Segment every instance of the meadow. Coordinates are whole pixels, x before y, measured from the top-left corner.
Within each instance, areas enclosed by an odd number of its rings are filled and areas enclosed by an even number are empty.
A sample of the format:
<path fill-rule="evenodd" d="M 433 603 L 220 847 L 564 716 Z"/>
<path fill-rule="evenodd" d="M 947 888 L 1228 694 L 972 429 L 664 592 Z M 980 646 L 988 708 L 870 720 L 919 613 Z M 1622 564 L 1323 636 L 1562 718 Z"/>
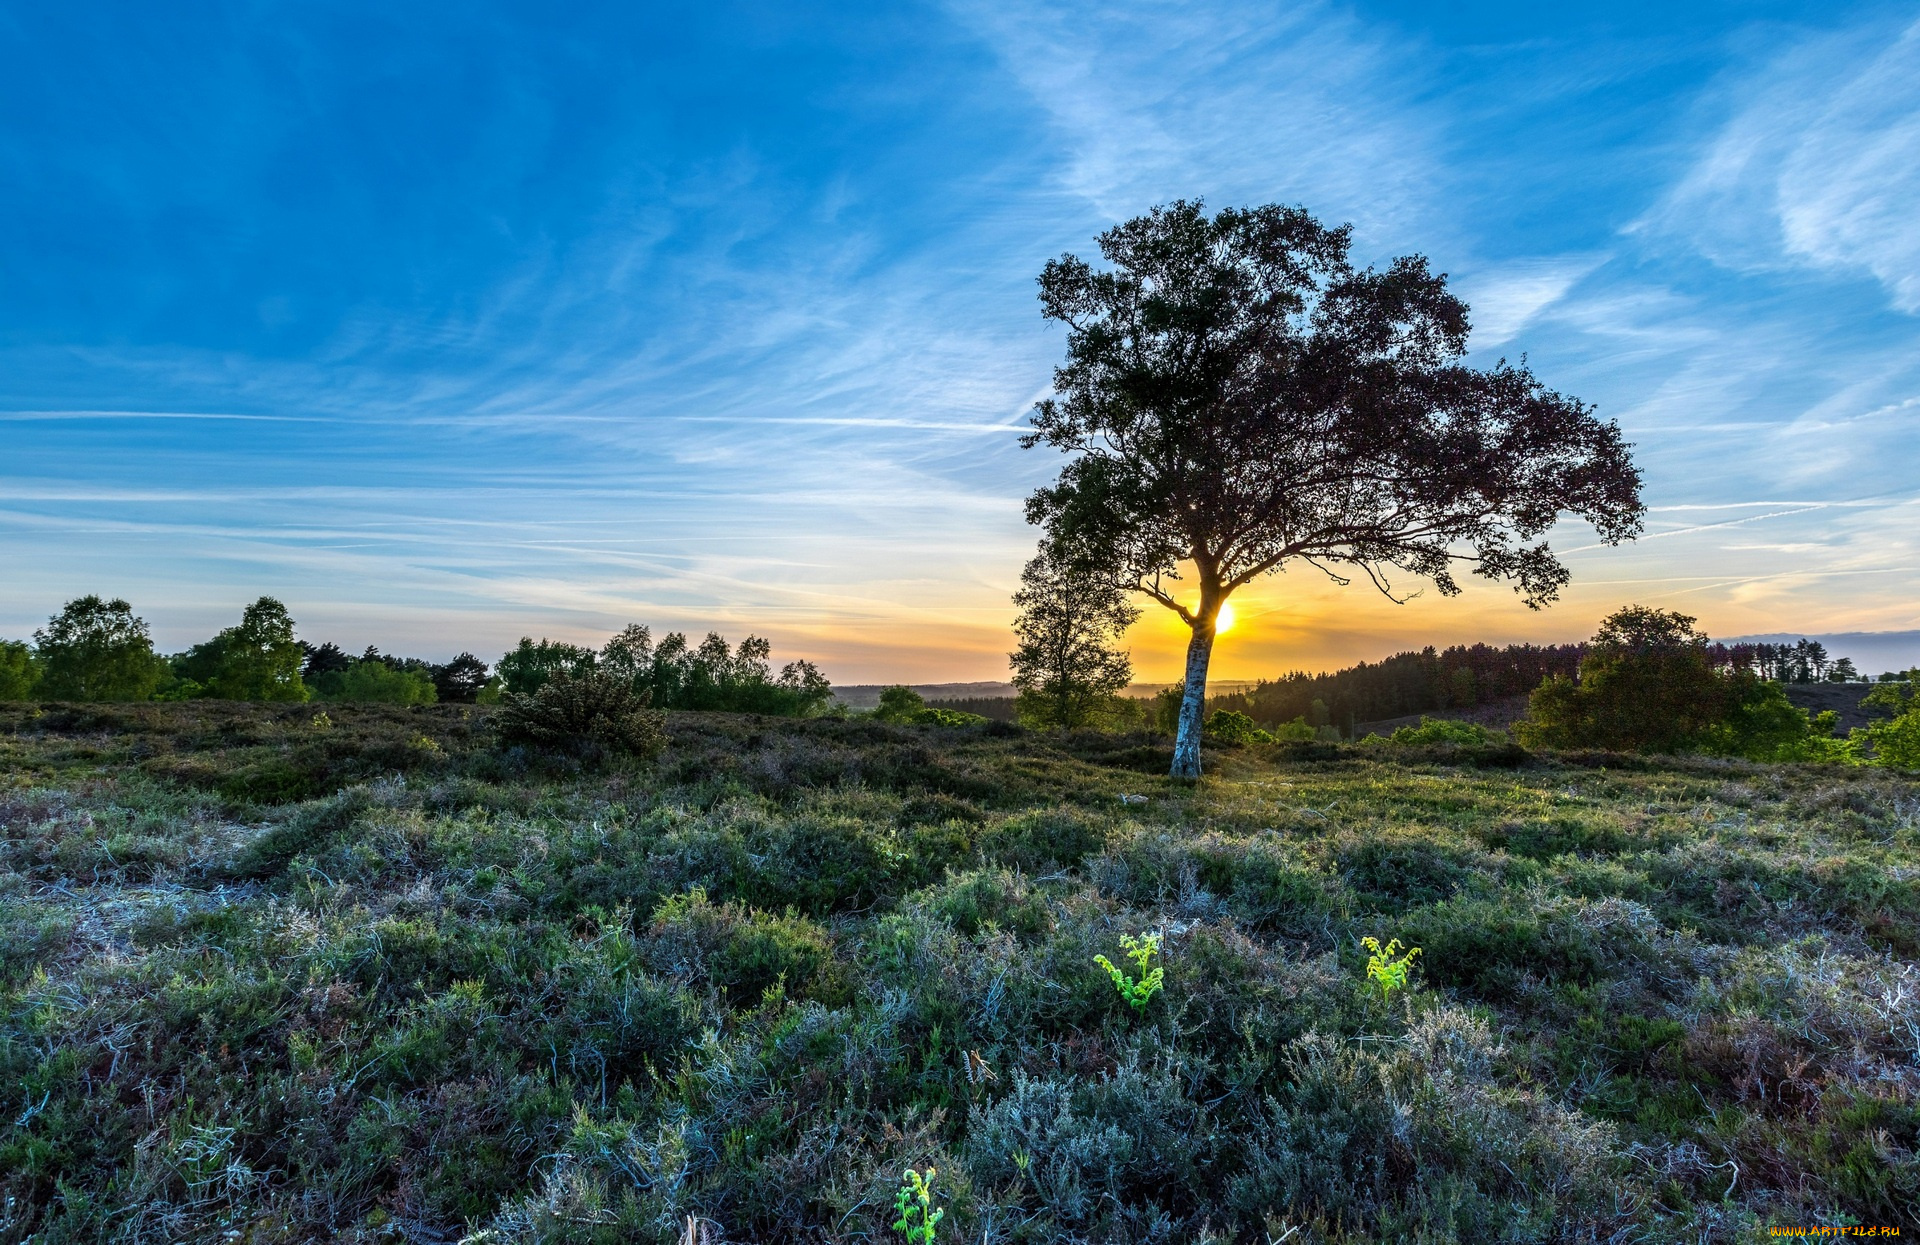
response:
<path fill-rule="evenodd" d="M 1209 749 L 1199 783 L 1171 782 L 1164 737 L 673 713 L 660 757 L 592 768 L 497 743 L 486 706 L 184 703 L 0 708 L 0 1241 L 898 1242 L 903 1171 L 925 1177 L 938 1242 L 1736 1241 L 1817 1225 L 1920 1226 L 1920 781 L 1889 769 L 1525 752 L 1512 745 L 1285 744 Z M 1140 984 L 1121 938 L 1157 934 L 1161 989 L 1131 1002 L 1096 956 Z M 1403 989 L 1368 977 L 1366 937 L 1420 947 Z"/>

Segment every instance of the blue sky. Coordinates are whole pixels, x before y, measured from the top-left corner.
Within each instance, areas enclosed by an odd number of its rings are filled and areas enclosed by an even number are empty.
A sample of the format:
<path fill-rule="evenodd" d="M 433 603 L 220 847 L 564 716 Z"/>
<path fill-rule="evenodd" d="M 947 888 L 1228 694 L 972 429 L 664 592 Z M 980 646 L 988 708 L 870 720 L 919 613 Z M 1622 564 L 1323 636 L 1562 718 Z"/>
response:
<path fill-rule="evenodd" d="M 1020 503 L 1059 463 L 1014 441 L 1063 344 L 1033 300 L 1039 266 L 1115 221 L 1179 195 L 1225 204 L 1292 201 L 1353 226 L 1363 259 L 1423 251 L 1473 303 L 1476 354 L 1526 354 L 1541 377 L 1621 421 L 1647 474 L 1648 538 L 1610 551 L 1574 527 L 1557 537 L 1576 576 L 1562 604 L 1535 616 L 1494 587 L 1397 606 L 1293 572 L 1261 585 L 1215 664 L 1225 678 L 1376 656 L 1411 642 L 1576 638 L 1626 600 L 1688 610 L 1714 634 L 1920 629 L 1920 5 L 746 5 L 0 5 L 0 635 L 25 636 L 70 596 L 93 591 L 131 598 L 168 649 L 204 638 L 262 592 L 287 600 L 306 637 L 436 656 L 498 653 L 522 633 L 597 638 L 626 623 L 771 636 L 777 655 L 813 655 L 840 681 L 1001 677 L 1014 582 L 1032 543 Z M 1149 617 L 1135 635 L 1141 675 L 1169 678 L 1179 637 L 1169 618 Z"/>

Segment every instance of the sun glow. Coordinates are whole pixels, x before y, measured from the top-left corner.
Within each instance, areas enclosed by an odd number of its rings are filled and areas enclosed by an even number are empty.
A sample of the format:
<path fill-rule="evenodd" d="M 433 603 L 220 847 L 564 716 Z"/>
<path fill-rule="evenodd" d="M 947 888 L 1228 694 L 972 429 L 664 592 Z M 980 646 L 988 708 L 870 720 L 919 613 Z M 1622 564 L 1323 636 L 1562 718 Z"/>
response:
<path fill-rule="evenodd" d="M 1225 633 L 1233 627 L 1236 616 L 1231 602 L 1222 605 L 1217 615 L 1214 630 L 1216 635 Z"/>

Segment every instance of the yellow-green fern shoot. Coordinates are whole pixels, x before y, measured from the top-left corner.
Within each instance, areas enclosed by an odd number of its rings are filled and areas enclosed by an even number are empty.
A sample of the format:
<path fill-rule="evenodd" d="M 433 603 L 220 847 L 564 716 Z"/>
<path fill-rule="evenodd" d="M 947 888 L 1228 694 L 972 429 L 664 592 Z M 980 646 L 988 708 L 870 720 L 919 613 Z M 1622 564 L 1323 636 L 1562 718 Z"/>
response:
<path fill-rule="evenodd" d="M 1138 1012 L 1143 1012 L 1153 995 L 1161 989 L 1164 982 L 1164 967 L 1148 968 L 1149 960 L 1160 950 L 1161 938 L 1159 934 L 1145 934 L 1138 938 L 1121 934 L 1120 940 L 1128 958 L 1134 962 L 1140 974 L 1138 981 L 1115 965 L 1104 955 L 1096 956 L 1096 962 L 1106 970 L 1119 994 Z"/>
<path fill-rule="evenodd" d="M 1406 989 L 1412 960 L 1422 952 L 1420 947 L 1412 947 L 1403 956 L 1395 957 L 1402 945 L 1397 938 L 1393 939 L 1383 949 L 1375 937 L 1363 937 L 1362 944 L 1371 952 L 1367 967 L 1367 975 L 1370 981 L 1381 989 L 1384 1001 L 1388 1001 L 1396 990 Z"/>
<path fill-rule="evenodd" d="M 932 1245 L 937 1225 L 944 1216 L 946 1210 L 933 1208 L 933 1182 L 938 1170 L 930 1166 L 924 1175 L 910 1167 L 903 1174 L 903 1184 L 896 1196 L 896 1210 L 899 1216 L 893 1227 L 904 1234 L 909 1245 Z"/>

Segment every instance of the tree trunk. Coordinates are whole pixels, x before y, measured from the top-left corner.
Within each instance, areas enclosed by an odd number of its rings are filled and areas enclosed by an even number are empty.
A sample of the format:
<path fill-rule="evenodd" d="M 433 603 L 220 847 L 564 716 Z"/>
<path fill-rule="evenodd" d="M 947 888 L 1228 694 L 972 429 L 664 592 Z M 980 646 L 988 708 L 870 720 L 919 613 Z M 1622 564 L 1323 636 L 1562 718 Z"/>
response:
<path fill-rule="evenodd" d="M 1201 773 L 1201 742 L 1207 672 L 1215 636 L 1213 615 L 1203 613 L 1199 625 L 1194 626 L 1188 649 L 1183 698 L 1181 704 L 1171 774 L 1174 778 L 1197 779 Z"/>

